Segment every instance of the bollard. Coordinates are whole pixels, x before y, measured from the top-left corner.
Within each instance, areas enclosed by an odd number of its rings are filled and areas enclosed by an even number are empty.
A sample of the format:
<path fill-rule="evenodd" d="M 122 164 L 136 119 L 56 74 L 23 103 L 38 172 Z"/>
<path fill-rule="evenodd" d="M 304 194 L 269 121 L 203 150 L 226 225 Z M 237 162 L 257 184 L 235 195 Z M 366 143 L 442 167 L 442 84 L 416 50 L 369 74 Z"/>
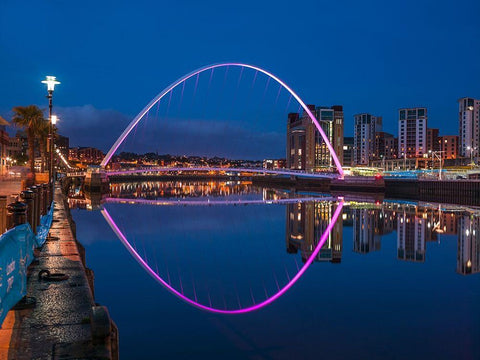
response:
<path fill-rule="evenodd" d="M 7 207 L 6 209 L 7 203 L 7 196 L 5 195 L 0 195 L 0 234 L 2 234 L 6 231 L 7 227 Z"/>
<path fill-rule="evenodd" d="M 37 228 L 35 227 L 34 218 L 34 205 L 35 207 L 33 195 L 34 197 L 34 195 L 33 191 L 29 190 L 25 190 L 21 192 L 20 196 L 22 200 L 26 205 L 26 219 L 28 223 L 29 223 L 31 227 L 33 232 L 36 234 L 37 232 Z"/>
<path fill-rule="evenodd" d="M 49 194 L 49 207 L 50 207 L 53 201 L 54 193 L 54 183 L 52 182 L 48 184 Z"/>
<path fill-rule="evenodd" d="M 36 186 L 38 190 L 38 195 L 37 193 L 39 206 L 38 210 L 40 217 L 42 214 L 43 216 L 45 212 L 44 208 L 43 189 L 41 184 L 36 185 Z"/>
<path fill-rule="evenodd" d="M 45 215 L 47 213 L 50 205 L 48 201 L 49 200 L 48 189 L 48 184 L 44 183 L 42 185 L 43 199 Z"/>
<path fill-rule="evenodd" d="M 40 206 L 39 202 L 40 198 L 40 193 L 39 195 L 40 190 L 38 186 L 33 186 L 29 188 L 34 194 L 34 218 L 33 225 L 35 229 L 40 225 Z"/>
<path fill-rule="evenodd" d="M 9 219 L 9 228 L 12 228 L 25 223 L 26 221 L 26 213 L 27 205 L 24 203 L 17 201 L 13 203 L 10 203 L 7 207 L 7 216 Z"/>

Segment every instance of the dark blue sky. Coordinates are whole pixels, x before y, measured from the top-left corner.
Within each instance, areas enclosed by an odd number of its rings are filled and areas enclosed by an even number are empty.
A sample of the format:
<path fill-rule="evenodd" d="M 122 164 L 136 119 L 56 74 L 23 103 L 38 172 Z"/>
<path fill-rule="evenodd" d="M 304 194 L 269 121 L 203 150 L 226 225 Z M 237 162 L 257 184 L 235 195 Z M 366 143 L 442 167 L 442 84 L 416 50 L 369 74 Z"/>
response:
<path fill-rule="evenodd" d="M 0 114 L 9 119 L 12 106 L 32 104 L 46 105 L 45 90 L 40 82 L 47 74 L 56 75 L 62 83 L 55 93 L 56 110 L 62 117 L 61 130 L 70 137 L 73 145 L 93 145 L 107 149 L 128 122 L 153 96 L 178 77 L 205 64 L 223 61 L 240 61 L 255 64 L 272 71 L 299 92 L 305 102 L 325 105 L 344 104 L 347 135 L 352 133 L 353 113 L 370 112 L 384 117 L 384 130 L 396 133 L 398 107 L 427 106 L 429 111 L 429 126 L 440 127 L 443 134 L 457 134 L 457 98 L 464 96 L 480 97 L 480 4 L 479 0 L 451 1 L 274 1 L 131 1 L 1 0 L 0 7 Z M 283 155 L 282 146 L 272 150 L 273 139 L 279 137 L 285 128 L 285 119 L 266 119 L 265 134 L 257 139 L 273 138 L 252 147 L 263 156 Z M 186 151 L 202 153 L 202 149 L 190 148 Z M 211 150 L 225 155 L 220 148 Z M 211 136 L 218 137 L 218 130 Z"/>

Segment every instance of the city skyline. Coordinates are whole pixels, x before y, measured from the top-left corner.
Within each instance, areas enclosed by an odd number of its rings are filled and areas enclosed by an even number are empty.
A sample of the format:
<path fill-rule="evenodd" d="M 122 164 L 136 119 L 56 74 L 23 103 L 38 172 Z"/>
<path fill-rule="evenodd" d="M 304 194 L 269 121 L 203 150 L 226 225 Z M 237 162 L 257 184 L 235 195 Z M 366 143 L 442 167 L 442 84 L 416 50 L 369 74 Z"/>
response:
<path fill-rule="evenodd" d="M 370 113 L 383 117 L 384 131 L 393 133 L 397 126 L 397 111 L 403 107 L 425 107 L 429 109 L 429 123 L 431 127 L 444 128 L 445 134 L 455 134 L 458 109 L 456 100 L 464 96 L 479 98 L 478 86 L 474 79 L 480 78 L 479 50 L 471 45 L 480 35 L 471 11 L 465 12 L 464 8 L 479 8 L 475 1 L 464 1 L 460 5 L 438 2 L 434 10 L 426 2 L 402 4 L 388 10 L 374 4 L 350 4 L 346 6 L 305 2 L 294 7 L 285 2 L 274 7 L 268 2 L 256 6 L 256 11 L 243 10 L 245 17 L 234 26 L 228 26 L 223 35 L 218 34 L 217 27 L 225 26 L 224 17 L 237 8 L 230 4 L 202 8 L 190 3 L 191 12 L 177 3 L 162 7 L 162 24 L 152 15 L 136 9 L 130 18 L 131 24 L 119 25 L 117 20 L 129 13 L 122 3 L 113 9 L 106 4 L 87 3 L 81 10 L 70 4 L 53 5 L 34 2 L 26 26 L 10 37 L 19 4 L 2 4 L 0 45 L 10 56 L 0 59 L 0 67 L 7 86 L 1 89 L 0 114 L 8 119 L 12 106 L 34 103 L 45 108 L 44 89 L 39 83 L 45 75 L 56 75 L 62 83 L 56 92 L 55 105 L 62 120 L 59 127 L 75 146 L 88 145 L 106 150 L 116 137 L 107 134 L 101 139 L 92 137 L 93 144 L 83 142 L 93 133 L 105 133 L 107 128 L 119 134 L 134 115 L 162 88 L 175 78 L 199 66 L 228 59 L 260 65 L 276 74 L 294 88 L 308 104 L 342 104 L 345 114 L 345 136 L 353 135 L 353 114 Z M 267 138 L 257 137 L 266 142 L 257 148 L 265 153 L 284 131 L 283 119 L 265 119 L 265 129 L 260 130 Z M 312 43 L 320 43 L 336 52 L 335 60 L 321 56 L 323 47 L 312 47 L 311 56 L 285 57 L 285 52 L 307 46 Z M 156 37 L 165 43 L 159 48 L 149 48 L 148 56 L 138 58 L 134 55 Z M 278 27 L 278 23 L 287 23 L 294 14 L 306 16 L 303 27 Z M 19 45 L 32 39 L 37 56 L 32 60 Z M 302 11 L 302 4 L 312 12 L 325 14 L 322 22 Z M 416 57 L 403 57 L 401 49 L 421 55 L 422 61 L 417 63 Z M 111 29 L 97 39 L 94 32 L 110 25 Z M 421 27 L 404 25 L 402 20 L 407 14 L 411 18 L 407 24 L 423 23 Z M 42 43 L 47 33 L 50 37 L 51 52 Z M 459 60 L 468 76 L 460 76 L 457 70 Z M 165 49 L 171 49 L 172 57 L 159 58 Z M 173 15 L 186 14 L 181 26 Z M 193 29 L 199 30 L 195 43 L 190 39 Z M 374 56 L 362 58 L 355 55 L 361 52 L 370 53 Z M 87 38 L 74 48 L 70 41 Z M 56 21 L 43 21 L 50 13 L 54 14 Z M 251 136 L 249 132 L 237 135 L 243 139 Z M 387 27 L 384 35 L 378 32 L 381 26 Z M 207 138 L 218 137 L 218 132 L 213 131 Z M 194 10 L 198 10 L 198 16 L 210 21 L 199 21 Z M 174 27 L 167 33 L 163 32 L 165 26 Z M 284 153 L 280 144 L 277 153 Z M 129 33 L 125 40 L 120 34 Z M 444 18 L 449 18 L 447 29 Z"/>

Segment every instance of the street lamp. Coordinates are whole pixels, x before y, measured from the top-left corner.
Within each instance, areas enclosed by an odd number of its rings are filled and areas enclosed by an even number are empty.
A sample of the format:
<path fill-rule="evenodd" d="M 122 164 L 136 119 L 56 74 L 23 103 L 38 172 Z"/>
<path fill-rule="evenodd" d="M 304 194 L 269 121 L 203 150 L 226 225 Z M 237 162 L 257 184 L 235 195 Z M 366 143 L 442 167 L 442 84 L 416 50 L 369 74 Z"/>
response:
<path fill-rule="evenodd" d="M 12 158 L 8 157 L 6 157 L 6 167 L 7 173 L 9 169 L 9 164 L 11 167 L 11 164 Z"/>
<path fill-rule="evenodd" d="M 49 101 L 49 120 L 50 124 L 49 129 L 49 142 L 50 140 L 49 147 L 50 158 L 49 175 L 49 179 L 52 184 L 54 180 L 53 177 L 53 153 L 54 145 L 53 147 L 54 142 L 53 135 L 53 121 L 54 121 L 52 113 L 53 103 L 53 94 L 55 86 L 56 85 L 60 84 L 60 82 L 56 80 L 56 76 L 46 76 L 46 79 L 41 82 L 47 85 L 47 89 L 48 93 L 47 97 Z M 57 120 L 55 116 L 55 121 Z"/>

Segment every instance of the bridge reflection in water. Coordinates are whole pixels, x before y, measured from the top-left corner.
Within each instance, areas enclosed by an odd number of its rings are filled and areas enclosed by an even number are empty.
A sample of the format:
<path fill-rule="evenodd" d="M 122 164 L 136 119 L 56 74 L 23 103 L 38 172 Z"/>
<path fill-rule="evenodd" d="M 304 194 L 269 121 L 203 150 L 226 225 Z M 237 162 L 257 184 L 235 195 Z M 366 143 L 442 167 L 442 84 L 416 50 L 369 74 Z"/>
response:
<path fill-rule="evenodd" d="M 439 235 L 458 235 L 457 262 L 457 273 L 465 275 L 480 272 L 480 212 L 476 209 L 466 209 L 460 207 L 423 203 L 386 201 L 382 203 L 363 201 L 361 202 L 334 198 L 328 195 L 312 194 L 300 194 L 293 192 L 252 186 L 250 182 L 232 181 L 219 182 L 213 181 L 197 182 L 193 181 L 169 182 L 155 182 L 111 184 L 111 193 L 102 199 L 103 205 L 102 214 L 123 244 L 139 264 L 157 281 L 175 295 L 192 305 L 204 310 L 221 313 L 243 313 L 259 309 L 273 302 L 286 292 L 303 274 L 313 262 L 322 262 L 341 263 L 344 245 L 343 238 L 344 228 L 353 227 L 353 252 L 363 255 L 381 250 L 381 236 L 396 232 L 397 242 L 396 260 L 421 263 L 426 260 L 426 243 L 439 241 Z M 210 296 L 206 302 L 200 302 L 195 286 L 190 297 L 181 282 L 174 287 L 173 282 L 158 271 L 158 264 L 150 264 L 151 256 L 147 253 L 141 254 L 129 239 L 125 232 L 115 222 L 108 208 L 112 206 L 125 206 L 136 207 L 140 205 L 165 206 L 210 206 L 241 205 L 244 204 L 285 204 L 286 230 L 286 251 L 290 254 L 300 254 L 303 264 L 292 278 L 288 274 L 283 286 L 278 285 L 278 290 L 261 301 L 253 301 L 258 295 L 252 296 L 252 301 L 249 305 L 235 307 L 231 305 L 213 306 Z M 248 211 L 255 212 L 255 206 L 251 206 Z M 73 205 L 80 200 L 71 199 Z M 72 191 L 79 198 L 80 193 Z"/>

